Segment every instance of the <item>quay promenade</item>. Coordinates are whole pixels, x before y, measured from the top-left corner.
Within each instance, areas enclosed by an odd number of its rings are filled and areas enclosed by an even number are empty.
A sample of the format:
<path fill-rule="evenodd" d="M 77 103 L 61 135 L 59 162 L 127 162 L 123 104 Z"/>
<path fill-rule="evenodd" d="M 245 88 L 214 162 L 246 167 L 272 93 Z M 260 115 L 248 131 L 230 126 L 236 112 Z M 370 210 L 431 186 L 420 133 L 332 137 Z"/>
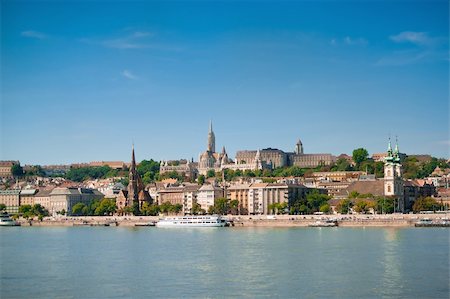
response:
<path fill-rule="evenodd" d="M 306 227 L 317 220 L 335 219 L 340 227 L 412 227 L 417 222 L 422 219 L 430 219 L 436 221 L 446 219 L 450 219 L 450 213 L 434 213 L 432 214 L 399 214 L 377 215 L 369 215 L 361 214 L 355 215 L 351 214 L 347 215 L 229 215 L 224 217 L 233 222 L 234 226 L 239 227 Z M 23 226 L 110 226 L 131 227 L 151 223 L 156 221 L 166 216 L 82 216 L 78 217 L 72 216 L 66 217 L 46 217 L 43 221 L 20 219 L 17 221 Z"/>

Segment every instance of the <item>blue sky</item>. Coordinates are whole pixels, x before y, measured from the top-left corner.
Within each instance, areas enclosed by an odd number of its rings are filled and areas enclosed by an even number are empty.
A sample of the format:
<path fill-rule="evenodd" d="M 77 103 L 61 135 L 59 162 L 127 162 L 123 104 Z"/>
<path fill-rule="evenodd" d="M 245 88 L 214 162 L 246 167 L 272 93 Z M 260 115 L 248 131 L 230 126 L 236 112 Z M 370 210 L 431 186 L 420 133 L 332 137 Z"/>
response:
<path fill-rule="evenodd" d="M 18 159 L 24 164 L 54 164 L 103 160 L 130 160 L 131 143 L 135 144 L 137 159 L 157 159 L 198 158 L 198 154 L 206 149 L 208 122 L 213 119 L 217 148 L 224 146 L 232 157 L 237 150 L 273 147 L 292 151 L 297 139 L 301 138 L 307 153 L 351 153 L 354 148 L 365 147 L 371 153 L 385 151 L 388 137 L 398 135 L 401 151 L 408 153 L 428 153 L 440 157 L 449 157 L 449 50 L 448 37 L 449 7 L 447 1 L 253 1 L 201 2 L 149 1 L 132 2 L 122 1 L 7 1 L 1 0 L 1 159 Z"/>

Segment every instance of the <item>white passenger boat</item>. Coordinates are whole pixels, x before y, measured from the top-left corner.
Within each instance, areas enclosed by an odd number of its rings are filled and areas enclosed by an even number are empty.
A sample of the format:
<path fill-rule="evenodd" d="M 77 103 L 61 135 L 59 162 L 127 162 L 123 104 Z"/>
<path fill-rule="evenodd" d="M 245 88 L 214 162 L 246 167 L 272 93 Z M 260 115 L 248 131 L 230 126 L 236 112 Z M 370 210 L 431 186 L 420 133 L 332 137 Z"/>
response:
<path fill-rule="evenodd" d="M 21 225 L 12 219 L 11 218 L 8 213 L 0 213 L 0 226 L 18 226 Z"/>
<path fill-rule="evenodd" d="M 156 223 L 156 227 L 222 227 L 228 225 L 227 221 L 219 216 L 214 215 L 212 216 L 195 216 L 173 217 L 167 217 L 160 220 Z"/>
<path fill-rule="evenodd" d="M 309 227 L 334 227 L 338 226 L 337 222 L 338 221 L 329 219 L 324 221 L 320 220 L 317 220 L 316 222 L 308 224 Z"/>

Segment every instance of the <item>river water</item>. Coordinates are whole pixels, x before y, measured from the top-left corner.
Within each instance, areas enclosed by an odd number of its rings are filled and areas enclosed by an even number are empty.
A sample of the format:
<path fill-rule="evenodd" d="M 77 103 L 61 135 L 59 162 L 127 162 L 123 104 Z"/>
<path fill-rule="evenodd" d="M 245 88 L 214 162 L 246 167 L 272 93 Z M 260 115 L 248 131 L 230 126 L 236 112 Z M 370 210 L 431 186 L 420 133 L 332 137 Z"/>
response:
<path fill-rule="evenodd" d="M 441 228 L 220 228 L 185 229 L 98 227 L 23 227 L 21 228 L 0 228 L 0 271 L 1 277 L 0 298 L 257 298 L 449 298 L 449 229 Z"/>

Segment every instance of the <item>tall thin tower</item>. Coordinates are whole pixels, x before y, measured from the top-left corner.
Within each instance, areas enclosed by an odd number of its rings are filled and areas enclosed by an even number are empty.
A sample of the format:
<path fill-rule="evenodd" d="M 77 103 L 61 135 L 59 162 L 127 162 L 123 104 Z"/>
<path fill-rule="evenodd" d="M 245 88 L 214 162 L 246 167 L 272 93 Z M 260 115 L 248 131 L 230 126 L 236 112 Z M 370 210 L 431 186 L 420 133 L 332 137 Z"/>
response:
<path fill-rule="evenodd" d="M 208 151 L 212 153 L 215 153 L 215 135 L 213 131 L 212 122 L 211 120 L 210 122 L 208 136 L 207 152 Z"/>

